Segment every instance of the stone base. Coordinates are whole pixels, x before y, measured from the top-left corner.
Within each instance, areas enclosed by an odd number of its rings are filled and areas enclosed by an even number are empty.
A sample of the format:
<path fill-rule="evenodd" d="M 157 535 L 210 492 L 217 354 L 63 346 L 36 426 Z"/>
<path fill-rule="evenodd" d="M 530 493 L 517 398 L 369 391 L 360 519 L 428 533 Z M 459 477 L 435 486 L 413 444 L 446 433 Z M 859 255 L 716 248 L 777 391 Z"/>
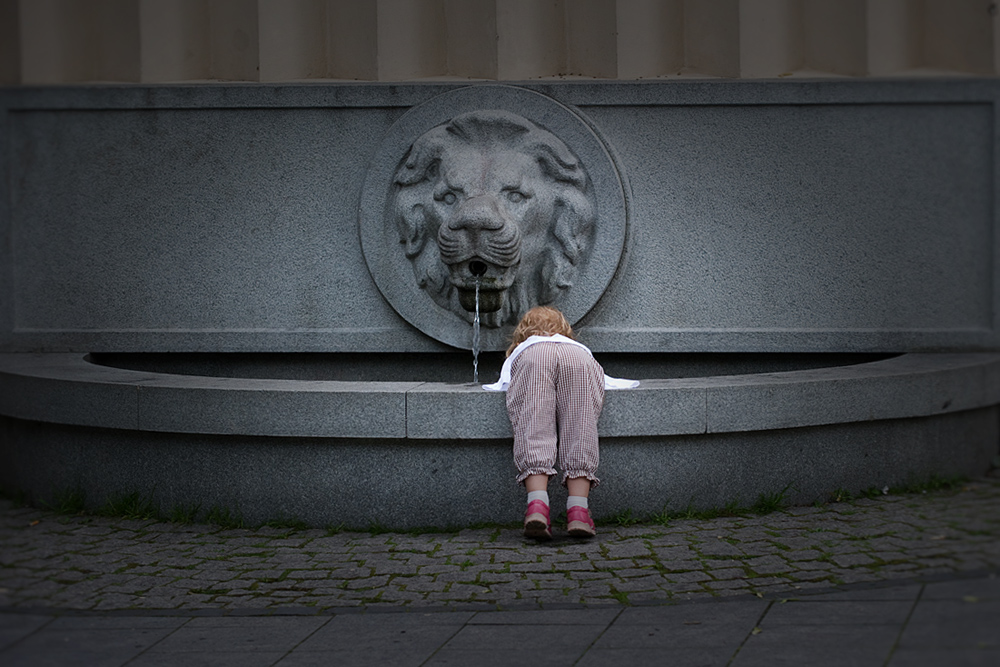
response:
<path fill-rule="evenodd" d="M 137 492 L 149 496 L 165 515 L 174 507 L 230 510 L 252 525 L 273 519 L 298 520 L 317 526 L 412 528 L 517 521 L 523 510 L 523 491 L 514 484 L 510 426 L 503 395 L 471 384 L 210 377 L 100 366 L 77 354 L 0 354 L 0 485 L 9 492 L 24 491 L 33 503 L 50 502 L 68 490 L 84 491 L 88 505 L 96 508 L 115 496 Z M 604 517 L 628 510 L 639 516 L 664 511 L 752 504 L 761 495 L 785 491 L 788 503 L 810 503 L 842 488 L 853 492 L 920 481 L 932 475 L 979 475 L 989 470 L 1000 440 L 1000 354 L 906 354 L 855 364 L 747 374 L 645 379 L 637 389 L 608 392 L 600 423 L 602 484 L 594 493 L 595 515 Z M 563 506 L 563 492 L 553 483 L 553 507 Z"/>
<path fill-rule="evenodd" d="M 61 491 L 82 490 L 89 507 L 98 507 L 114 496 L 134 492 L 149 495 L 165 515 L 174 507 L 198 505 L 203 513 L 215 507 L 227 509 L 254 525 L 273 519 L 297 519 L 316 526 L 411 528 L 461 526 L 477 523 L 518 521 L 523 511 L 523 491 L 515 485 L 509 440 L 438 440 L 301 438 L 175 434 L 60 425 L 1 418 L 0 481 L 6 491 L 23 490 L 33 504 L 52 502 Z M 935 416 L 753 432 L 636 438 L 602 439 L 601 485 L 591 496 L 597 518 L 631 510 L 635 517 L 667 510 L 719 507 L 733 501 L 749 506 L 762 494 L 786 490 L 789 503 L 804 504 L 826 499 L 837 489 L 856 491 L 926 479 L 932 475 L 977 475 L 986 472 L 997 450 L 1000 409 L 993 407 Z M 552 507 L 563 508 L 565 492 L 553 482 Z"/>

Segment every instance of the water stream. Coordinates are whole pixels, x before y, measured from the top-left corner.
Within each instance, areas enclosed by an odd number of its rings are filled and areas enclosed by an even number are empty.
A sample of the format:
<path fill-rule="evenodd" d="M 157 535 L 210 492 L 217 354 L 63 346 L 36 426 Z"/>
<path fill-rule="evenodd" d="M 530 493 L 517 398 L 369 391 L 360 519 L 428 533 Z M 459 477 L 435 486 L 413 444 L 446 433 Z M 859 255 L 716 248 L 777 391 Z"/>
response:
<path fill-rule="evenodd" d="M 474 373 L 473 384 L 479 384 L 478 367 L 478 360 L 480 348 L 480 305 L 479 300 L 480 282 L 477 276 L 475 291 L 475 314 L 473 322 L 472 335 L 473 369 Z"/>

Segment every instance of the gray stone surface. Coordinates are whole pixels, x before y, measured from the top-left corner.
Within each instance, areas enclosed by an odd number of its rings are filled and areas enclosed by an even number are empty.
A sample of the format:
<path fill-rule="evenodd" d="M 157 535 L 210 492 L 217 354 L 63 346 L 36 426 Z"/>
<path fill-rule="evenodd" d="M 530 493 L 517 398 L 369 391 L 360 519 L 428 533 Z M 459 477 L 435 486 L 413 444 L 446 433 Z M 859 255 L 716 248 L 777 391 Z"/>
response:
<path fill-rule="evenodd" d="M 419 439 L 449 438 L 454 439 L 485 438 L 513 438 L 511 426 L 506 407 L 505 392 L 485 392 L 479 384 L 449 384 L 427 383 L 413 389 L 406 394 L 406 433 L 408 438 Z M 491 383 L 496 378 L 480 378 Z"/>
<path fill-rule="evenodd" d="M 975 407 L 986 396 L 992 396 L 986 402 L 1000 401 L 1000 395 L 995 384 L 1000 374 L 1000 359 L 989 355 L 916 354 L 901 356 L 851 367 L 819 368 L 797 373 L 764 373 L 724 379 L 713 383 L 708 389 L 706 398 L 710 432 L 727 432 L 765 428 L 783 428 L 935 414 Z"/>
<path fill-rule="evenodd" d="M 51 501 L 59 492 L 83 489 L 93 507 L 115 496 L 137 492 L 148 495 L 165 511 L 178 506 L 226 507 L 252 523 L 291 517 L 316 525 L 409 527 L 462 525 L 505 521 L 519 513 L 523 492 L 516 486 L 509 439 L 469 440 L 320 438 L 162 433 L 74 427 L 0 418 L 0 485 L 25 491 L 37 501 Z M 995 407 L 929 417 L 741 433 L 602 439 L 598 517 L 629 511 L 641 516 L 671 510 L 753 504 L 761 494 L 784 494 L 786 500 L 808 504 L 841 488 L 854 491 L 900 485 L 934 475 L 983 474 L 997 452 L 999 412 Z M 554 503 L 565 496 L 562 487 L 552 484 Z"/>
<path fill-rule="evenodd" d="M 588 320 L 608 343 L 622 330 L 664 327 L 675 329 L 678 342 L 689 330 L 744 331 L 748 340 L 781 340 L 787 350 L 811 332 L 823 331 L 829 345 L 841 330 L 857 345 L 871 344 L 872 338 L 925 326 L 933 331 L 951 327 L 971 333 L 993 329 L 992 314 L 982 308 L 990 299 L 990 198 L 953 199 L 936 185 L 955 178 L 946 188 L 949 192 L 986 192 L 992 148 L 974 137 L 990 135 L 992 105 L 969 103 L 947 109 L 937 104 L 786 107 L 719 106 L 702 109 L 660 107 L 647 111 L 606 107 L 584 109 L 614 145 L 632 185 L 635 223 L 628 262 Z M 956 215 L 967 223 L 959 233 L 948 232 Z M 637 307 L 639 303 L 656 303 L 655 312 Z M 660 220 L 658 225 L 642 225 L 639 220 Z M 624 112 L 633 122 L 620 122 Z"/>
<path fill-rule="evenodd" d="M 512 437 L 502 394 L 486 392 L 471 383 L 413 382 L 365 382 L 215 377 L 134 371 L 89 363 L 84 354 L 13 354 L 0 354 L 0 414 L 38 421 L 154 431 L 302 437 L 348 437 L 479 440 Z M 926 416 L 981 408 L 1000 403 L 1000 355 L 974 354 L 908 354 L 862 364 L 749 375 L 643 380 L 638 389 L 608 392 L 598 431 L 602 437 L 647 437 L 767 430 Z"/>
<path fill-rule="evenodd" d="M 419 383 L 380 383 L 201 378 L 175 377 L 161 378 L 158 383 L 138 386 L 138 428 L 142 430 L 184 433 L 216 433 L 237 435 L 346 437 L 351 438 L 401 438 L 406 436 L 406 395 L 408 390 L 416 387 Z"/>
<path fill-rule="evenodd" d="M 124 370 L 103 368 L 86 363 L 81 354 L 4 354 L 0 374 L 0 413 L 23 419 L 115 428 L 134 428 L 138 425 L 137 392 L 136 388 L 140 383 L 154 378 L 150 374 Z"/>
<path fill-rule="evenodd" d="M 995 281 L 993 149 L 996 80 L 940 81 L 535 82 L 521 86 L 584 118 L 605 141 L 628 187 L 629 233 L 622 262 L 600 301 L 579 323 L 583 340 L 599 351 L 861 351 L 968 350 L 996 348 Z M 444 347 L 410 325 L 383 299 L 363 260 L 357 222 L 366 171 L 402 115 L 442 94 L 457 95 L 466 84 L 428 83 L 386 86 L 377 84 L 47 88 L 5 89 L 0 95 L 8 151 L 0 181 L 8 214 L 0 218 L 0 345 L 4 350 L 433 351 Z"/>

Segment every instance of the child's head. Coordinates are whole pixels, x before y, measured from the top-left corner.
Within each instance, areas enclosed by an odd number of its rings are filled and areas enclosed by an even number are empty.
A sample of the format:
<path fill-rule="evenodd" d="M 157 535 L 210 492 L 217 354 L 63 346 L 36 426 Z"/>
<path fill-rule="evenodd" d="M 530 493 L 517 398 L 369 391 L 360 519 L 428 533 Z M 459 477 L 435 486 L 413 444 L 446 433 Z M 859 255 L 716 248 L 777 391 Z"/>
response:
<path fill-rule="evenodd" d="M 532 335 L 545 335 L 560 334 L 572 339 L 574 335 L 571 326 L 560 311 L 550 306 L 537 306 L 526 312 L 514 330 L 511 344 L 507 351 L 507 357 L 521 343 Z"/>

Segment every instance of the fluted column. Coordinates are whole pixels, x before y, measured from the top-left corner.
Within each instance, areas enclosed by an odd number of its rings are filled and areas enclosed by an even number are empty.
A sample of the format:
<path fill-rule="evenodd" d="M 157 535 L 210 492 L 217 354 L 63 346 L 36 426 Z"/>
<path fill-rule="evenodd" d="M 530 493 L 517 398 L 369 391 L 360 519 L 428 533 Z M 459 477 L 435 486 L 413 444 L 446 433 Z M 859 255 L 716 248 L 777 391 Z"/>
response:
<path fill-rule="evenodd" d="M 923 56 L 926 66 L 939 69 L 974 74 L 995 74 L 993 59 L 994 26 L 990 16 L 991 6 L 996 11 L 994 4 L 983 0 L 924 0 L 924 31 Z"/>
<path fill-rule="evenodd" d="M 208 0 L 175 0 L 169 3 L 158 0 L 140 0 L 141 68 L 141 81 L 150 83 L 172 81 L 201 80 L 212 78 Z"/>
<path fill-rule="evenodd" d="M 22 0 L 19 5 L 21 79 L 25 83 L 55 83 L 89 81 L 139 81 L 139 33 L 137 0 L 95 0 L 85 3 L 68 0 Z"/>
<path fill-rule="evenodd" d="M 498 79 L 515 80 L 555 76 L 563 72 L 565 61 L 565 15 L 563 0 L 540 2 L 536 0 L 496 0 L 497 27 L 498 37 L 497 45 Z"/>
<path fill-rule="evenodd" d="M 803 42 L 804 68 L 818 72 L 854 76 L 867 75 L 866 0 L 838 0 L 834 3 L 827 0 L 802 0 Z"/>
<path fill-rule="evenodd" d="M 326 50 L 327 32 L 326 4 L 324 0 L 259 0 L 257 9 L 259 41 L 258 48 L 260 70 L 259 81 L 269 82 L 319 78 L 326 78 L 328 74 Z"/>
<path fill-rule="evenodd" d="M 880 76 L 891 75 L 910 70 L 916 67 L 920 59 L 921 3 L 916 3 L 911 0 L 869 0 L 867 10 L 867 36 L 868 74 Z"/>
<path fill-rule="evenodd" d="M 684 40 L 685 68 L 688 72 L 712 76 L 729 77 L 738 77 L 740 73 L 740 65 L 739 0 L 684 0 Z"/>
<path fill-rule="evenodd" d="M 447 62 L 446 75 L 452 77 L 475 79 L 498 79 L 498 37 L 496 0 L 445 0 L 444 4 L 446 28 Z"/>
<path fill-rule="evenodd" d="M 679 73 L 684 66 L 684 27 L 683 0 L 618 0 L 616 17 L 618 34 L 617 51 L 618 77 L 624 79 L 652 78 Z"/>
<path fill-rule="evenodd" d="M 566 32 L 566 49 L 564 70 L 561 74 L 599 78 L 618 78 L 616 20 L 616 0 L 573 0 L 566 4 L 565 28 Z"/>
<path fill-rule="evenodd" d="M 20 14 L 18 0 L 0 0 L 0 85 L 21 83 L 21 54 L 20 31 Z"/>
<path fill-rule="evenodd" d="M 359 2 L 355 0 L 327 0 L 325 23 L 327 27 L 326 45 L 327 75 L 336 79 L 378 80 L 378 27 L 377 20 L 378 8 L 375 1 Z"/>
<path fill-rule="evenodd" d="M 0 83 L 61 83 L 94 81 L 157 82 L 219 80 L 248 81 L 288 81 L 312 79 L 403 81 L 426 79 L 514 80 L 571 77 L 634 79 L 658 77 L 716 77 L 986 75 L 1000 72 L 1000 13 L 990 0 L 0 0 Z"/>
<path fill-rule="evenodd" d="M 786 76 L 803 67 L 802 7 L 800 0 L 742 0 L 740 4 L 740 76 L 746 78 L 762 78 Z"/>
<path fill-rule="evenodd" d="M 209 32 L 212 78 L 237 81 L 259 81 L 259 60 L 258 0 L 209 0 Z"/>
<path fill-rule="evenodd" d="M 445 74 L 447 67 L 446 24 L 443 0 L 378 0 L 378 80 L 410 80 Z"/>

